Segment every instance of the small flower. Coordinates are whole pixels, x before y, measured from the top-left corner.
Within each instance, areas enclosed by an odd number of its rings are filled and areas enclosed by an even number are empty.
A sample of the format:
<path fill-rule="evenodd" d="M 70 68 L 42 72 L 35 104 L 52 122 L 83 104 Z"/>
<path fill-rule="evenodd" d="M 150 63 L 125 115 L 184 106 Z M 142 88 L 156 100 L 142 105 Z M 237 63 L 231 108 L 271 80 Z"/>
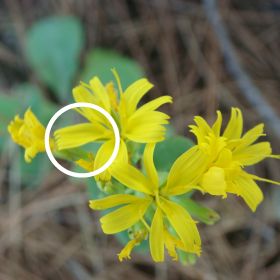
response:
<path fill-rule="evenodd" d="M 141 143 L 149 143 L 158 142 L 164 140 L 165 128 L 162 124 L 167 124 L 169 116 L 155 110 L 163 104 L 172 102 L 172 98 L 169 96 L 160 97 L 148 103 L 137 109 L 137 106 L 140 100 L 153 85 L 146 79 L 140 79 L 127 88 L 123 94 L 119 78 L 116 71 L 112 70 L 117 80 L 119 86 L 120 102 L 117 98 L 117 94 L 111 81 L 105 88 L 96 76 L 90 81 L 90 85 L 83 83 L 79 86 L 73 89 L 73 95 L 76 102 L 85 102 L 95 104 L 106 110 L 114 119 L 119 126 L 121 138 L 121 145 L 129 141 Z M 115 138 L 112 127 L 107 118 L 98 111 L 87 108 L 76 109 L 82 115 L 90 121 L 88 123 L 78 124 L 60 129 L 55 132 L 58 148 L 59 150 L 81 146 L 90 142 L 105 142 L 99 150 L 96 156 L 94 164 L 94 170 L 98 169 L 105 164 L 113 153 Z M 107 181 L 111 179 L 110 173 L 107 170 L 94 177 L 97 181 L 102 180 Z M 127 156 L 123 155 L 122 156 L 127 163 Z"/>
<path fill-rule="evenodd" d="M 255 180 L 270 182 L 275 184 L 279 183 L 265 179 L 259 177 L 248 173 L 243 170 L 244 166 L 252 165 L 259 162 L 266 157 L 279 158 L 279 156 L 271 155 L 272 150 L 269 142 L 265 142 L 253 143 L 261 136 L 263 136 L 263 124 L 259 124 L 242 136 L 243 124 L 243 120 L 241 110 L 232 107 L 231 118 L 223 134 L 220 135 L 222 120 L 221 112 L 217 110 L 218 118 L 211 128 L 203 118 L 197 116 L 195 119 L 197 126 L 191 125 L 191 131 L 196 135 L 198 143 L 198 147 L 207 157 L 207 165 L 203 175 L 199 183 L 205 191 L 213 195 L 221 195 L 225 198 L 229 192 L 242 196 L 251 209 L 255 211 L 257 206 L 263 199 L 263 193 L 254 181 Z"/>
<path fill-rule="evenodd" d="M 24 155 L 26 162 L 31 162 L 31 159 L 35 157 L 37 153 L 45 151 L 45 145 L 44 141 L 45 135 L 45 129 L 44 127 L 29 108 L 25 113 L 24 119 L 19 118 L 19 115 L 15 116 L 14 122 L 13 120 L 8 127 L 8 130 L 12 137 L 13 141 L 25 148 L 25 155 Z M 54 142 L 50 137 L 50 147 L 52 151 L 55 145 Z"/>
<path fill-rule="evenodd" d="M 144 153 L 144 163 L 147 176 L 146 178 L 139 170 L 125 162 L 115 161 L 110 168 L 111 174 L 122 184 L 136 191 L 140 192 L 142 197 L 138 197 L 133 195 L 123 194 L 112 195 L 103 199 L 95 200 L 90 201 L 90 207 L 96 210 L 109 208 L 125 204 L 128 204 L 103 217 L 100 220 L 103 231 L 107 234 L 113 234 L 125 230 L 134 225 L 141 220 L 150 232 L 150 246 L 152 257 L 156 262 L 163 261 L 164 257 L 164 243 L 172 255 L 176 260 L 175 247 L 187 251 L 199 254 L 201 242 L 199 234 L 195 223 L 188 212 L 181 206 L 171 201 L 169 196 L 179 195 L 187 192 L 194 188 L 200 188 L 196 186 L 205 168 L 206 156 L 195 148 L 189 150 L 175 162 L 164 185 L 159 186 L 159 181 L 153 160 L 153 154 L 156 143 L 151 143 L 146 145 Z M 163 220 L 164 216 L 168 219 L 181 239 L 177 239 L 166 235 Z M 144 214 L 150 205 L 154 205 L 155 213 L 150 227 L 144 219 Z M 185 160 L 191 158 L 190 162 Z M 188 176 L 181 176 L 183 174 Z"/>

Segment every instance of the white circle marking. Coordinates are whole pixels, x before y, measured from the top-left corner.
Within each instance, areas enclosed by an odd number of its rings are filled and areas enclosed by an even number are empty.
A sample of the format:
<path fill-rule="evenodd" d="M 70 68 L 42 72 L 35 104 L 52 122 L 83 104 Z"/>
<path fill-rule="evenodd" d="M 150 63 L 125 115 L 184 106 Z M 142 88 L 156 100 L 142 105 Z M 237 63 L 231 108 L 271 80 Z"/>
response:
<path fill-rule="evenodd" d="M 83 102 L 79 102 L 81 103 L 76 103 L 70 104 L 62 108 L 57 112 L 54 115 L 49 122 L 46 128 L 45 137 L 45 144 L 46 152 L 49 158 L 56 168 L 67 175 L 78 178 L 86 178 L 94 176 L 104 171 L 112 164 L 116 157 L 119 149 L 120 143 L 120 136 L 118 128 L 116 123 L 110 114 L 105 110 L 99 106 L 89 103 Z M 70 109 L 76 108 L 79 107 L 85 107 L 93 109 L 98 111 L 104 115 L 110 122 L 113 128 L 115 136 L 115 146 L 112 155 L 108 161 L 104 165 L 98 169 L 92 172 L 86 173 L 79 173 L 70 171 L 65 168 L 58 163 L 54 157 L 50 149 L 49 142 L 49 138 L 51 129 L 54 123 L 59 116 L 65 112 Z"/>

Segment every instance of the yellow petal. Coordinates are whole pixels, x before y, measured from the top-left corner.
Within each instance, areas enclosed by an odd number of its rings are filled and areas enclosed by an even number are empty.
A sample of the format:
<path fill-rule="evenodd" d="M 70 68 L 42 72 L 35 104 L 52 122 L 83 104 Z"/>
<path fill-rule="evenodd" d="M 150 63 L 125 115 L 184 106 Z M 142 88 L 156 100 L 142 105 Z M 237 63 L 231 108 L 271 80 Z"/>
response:
<path fill-rule="evenodd" d="M 29 163 L 31 162 L 31 158 L 32 160 L 36 155 L 38 151 L 36 147 L 36 144 L 34 144 L 25 149 L 24 157 L 26 162 Z"/>
<path fill-rule="evenodd" d="M 130 254 L 135 245 L 137 241 L 138 240 L 134 239 L 130 241 L 129 241 L 125 247 L 123 249 L 119 255 L 118 253 L 119 259 L 122 263 L 123 258 L 128 259 L 126 258 L 130 259 Z"/>
<path fill-rule="evenodd" d="M 229 149 L 225 148 L 224 148 L 220 151 L 218 159 L 214 162 L 212 166 L 215 166 L 223 168 L 228 166 L 231 163 L 232 159 L 232 153 Z"/>
<path fill-rule="evenodd" d="M 263 199 L 263 194 L 261 190 L 254 181 L 253 179 L 244 177 L 245 176 L 239 176 L 237 180 L 235 182 L 242 192 L 240 195 L 243 197 L 246 202 L 253 212 L 255 211 L 257 206 L 260 204 Z"/>
<path fill-rule="evenodd" d="M 45 128 L 44 127 L 31 110 L 30 108 L 25 112 L 24 119 L 24 123 L 29 127 L 32 129 L 35 129 L 34 133 L 35 133 L 37 137 L 44 137 L 45 132 Z"/>
<path fill-rule="evenodd" d="M 54 134 L 55 136 L 57 145 L 59 150 L 64 149 L 72 148 L 81 146 L 88 143 L 105 137 L 109 135 L 110 131 L 109 131 L 104 127 L 100 129 L 92 124 L 90 123 L 86 123 L 82 124 L 79 124 L 63 128 L 56 130 Z"/>
<path fill-rule="evenodd" d="M 238 152 L 235 152 L 234 155 L 233 160 L 238 161 L 243 165 L 247 166 L 248 165 L 252 165 L 259 162 L 270 155 L 271 155 L 272 150 L 269 142 L 261 142 L 244 148 Z"/>
<path fill-rule="evenodd" d="M 111 208 L 117 206 L 124 204 L 128 204 L 138 202 L 142 199 L 133 195 L 123 194 L 115 194 L 117 195 L 112 195 L 105 198 L 94 200 L 90 200 L 90 208 L 94 209 L 95 210 L 99 210 Z"/>
<path fill-rule="evenodd" d="M 159 181 L 157 172 L 154 165 L 153 155 L 154 153 L 155 143 L 150 143 L 146 145 L 144 152 L 144 157 L 143 155 L 145 168 L 148 178 L 157 189 L 159 185 Z"/>
<path fill-rule="evenodd" d="M 109 97 L 111 106 L 115 111 L 117 111 L 119 103 L 117 90 L 115 89 L 114 84 L 112 81 L 109 83 L 107 83 L 105 87 Z"/>
<path fill-rule="evenodd" d="M 103 107 L 100 100 L 93 95 L 85 86 L 89 85 L 84 84 L 84 86 L 78 86 L 73 89 L 73 96 L 75 100 L 77 103 L 82 102 L 84 102 L 94 104 Z M 107 125 L 109 122 L 107 118 L 102 114 L 96 110 L 90 108 L 84 107 L 80 107 L 82 108 L 75 108 L 75 110 L 85 117 L 90 121 L 93 122 L 93 120 L 100 122 Z"/>
<path fill-rule="evenodd" d="M 212 130 L 205 120 L 201 117 L 199 116 L 195 116 L 194 120 L 199 128 L 200 130 L 205 131 L 203 132 L 207 135 L 208 133 L 212 133 Z"/>
<path fill-rule="evenodd" d="M 227 193 L 238 194 L 236 195 L 241 196 L 243 192 L 241 187 L 233 182 L 231 181 L 226 181 L 227 185 L 226 191 Z"/>
<path fill-rule="evenodd" d="M 176 261 L 178 260 L 178 256 L 175 248 L 177 248 L 183 251 L 190 252 L 197 254 L 199 257 L 201 252 L 200 247 L 194 244 L 193 248 L 192 249 L 188 251 L 184 246 L 183 242 L 178 238 L 170 234 L 169 234 L 167 230 L 164 230 L 164 242 L 167 249 L 171 257 L 174 257 L 174 259 L 172 260 Z"/>
<path fill-rule="evenodd" d="M 140 220 L 143 216 L 144 215 L 147 208 L 152 201 L 152 197 L 147 197 L 128 205 L 122 207 L 109 214 L 108 214 L 100 219 L 101 225 L 104 232 L 104 233 L 108 234 L 112 234 L 120 232 L 132 226 Z"/>
<path fill-rule="evenodd" d="M 23 125 L 24 124 L 24 120 L 22 119 L 17 115 L 17 117 L 16 115 L 13 122 L 12 120 L 9 126 L 8 125 L 8 130 L 12 137 L 13 141 L 19 144 L 24 147 L 27 147 L 28 145 L 27 141 L 22 142 L 18 135 L 20 129 Z"/>
<path fill-rule="evenodd" d="M 164 124 L 168 124 L 168 120 L 169 116 L 163 113 L 155 111 L 150 112 L 146 112 L 138 114 L 135 118 L 134 115 L 127 120 L 127 125 L 123 133 L 127 138 L 135 142 L 142 143 L 152 143 L 161 141 L 164 139 L 163 135 L 165 134 L 166 128 L 161 125 Z"/>
<path fill-rule="evenodd" d="M 173 236 L 169 234 L 167 230 L 164 230 L 164 242 L 170 256 L 174 258 L 173 259 L 174 261 L 178 261 L 178 255 L 175 248 L 176 247 L 177 239 L 176 241 L 172 238 Z"/>
<path fill-rule="evenodd" d="M 164 247 L 163 228 L 163 220 L 162 211 L 160 207 L 157 207 L 157 209 L 152 222 L 150 236 L 150 248 L 152 257 L 155 262 L 163 262 L 164 260 Z"/>
<path fill-rule="evenodd" d="M 210 157 L 209 161 L 213 162 L 217 157 L 222 149 L 227 146 L 226 138 L 224 137 L 222 137 L 216 138 L 214 134 L 213 133 L 209 133 L 209 135 L 205 137 L 207 140 L 209 144 L 205 144 L 205 148 L 208 152 L 207 153 Z"/>
<path fill-rule="evenodd" d="M 205 140 L 206 135 L 207 135 L 205 131 L 194 125 L 189 125 L 190 129 L 191 127 L 190 132 L 191 132 L 196 136 L 197 140 L 198 148 L 199 146 L 200 150 L 206 153 L 208 151 L 204 149 L 206 148 L 203 148 L 202 144 L 205 143 L 206 139 Z"/>
<path fill-rule="evenodd" d="M 216 122 L 213 124 L 212 129 L 216 137 L 219 137 L 220 135 L 221 126 L 222 122 L 222 116 L 220 111 L 217 111 L 217 116 L 218 114 Z"/>
<path fill-rule="evenodd" d="M 211 167 L 208 171 L 208 172 L 203 175 L 201 183 L 202 188 L 207 192 L 212 195 L 222 195 L 226 197 L 226 193 L 225 191 L 227 187 L 225 179 L 225 174 L 223 169 L 218 167 Z"/>
<path fill-rule="evenodd" d="M 173 192 L 173 188 L 180 186 L 186 186 L 190 187 L 191 186 L 196 185 L 200 178 L 203 174 L 208 163 L 208 158 L 205 154 L 198 150 L 198 146 L 194 146 L 176 160 L 171 169 L 167 181 L 167 187 L 170 193 Z M 193 181 L 197 179 L 197 182 Z"/>
<path fill-rule="evenodd" d="M 162 208 L 170 222 L 178 234 L 183 243 L 186 250 L 189 251 L 193 250 L 194 244 L 198 245 L 199 246 L 201 245 L 201 241 L 200 236 L 194 221 L 193 220 L 188 212 L 181 206 L 177 204 L 167 200 L 161 197 L 160 199 Z"/>
<path fill-rule="evenodd" d="M 240 175 L 243 177 L 249 178 L 255 180 L 257 180 L 270 183 L 278 185 L 280 185 L 280 183 L 275 181 L 263 178 L 261 178 L 255 175 L 249 174 L 247 172 L 243 171 L 242 172 Z"/>
<path fill-rule="evenodd" d="M 151 183 L 139 170 L 127 163 L 122 162 L 118 161 L 115 161 L 111 166 L 110 171 L 111 175 L 117 179 L 120 182 L 126 186 L 132 189 L 145 193 L 149 194 L 153 194 L 153 191 L 155 188 Z"/>
<path fill-rule="evenodd" d="M 112 156 L 115 145 L 115 141 L 116 140 L 112 139 L 103 144 L 98 151 L 95 160 L 94 166 L 94 170 L 96 170 L 102 167 L 110 158 Z M 123 161 L 127 163 L 128 161 L 128 154 L 126 146 L 123 140 L 121 138 L 120 141 L 120 147 L 116 158 L 115 161 Z M 95 180 L 98 181 L 100 180 L 107 181 L 111 180 L 110 167 L 109 168 L 99 174 L 95 176 Z"/>
<path fill-rule="evenodd" d="M 143 124 L 144 122 L 145 124 L 152 123 L 160 123 L 165 124 L 167 119 L 171 118 L 168 115 L 161 112 L 155 111 L 150 111 L 148 112 L 144 112 L 140 114 L 135 115 L 137 116 L 132 115 L 132 117 L 130 117 L 128 122 L 128 126 L 138 126 Z"/>
<path fill-rule="evenodd" d="M 237 108 L 232 108 L 231 114 L 231 118 L 223 134 L 223 137 L 225 137 L 229 140 L 234 139 L 239 139 L 241 136 L 243 128 L 243 120 L 241 111 Z"/>
<path fill-rule="evenodd" d="M 129 133 L 124 133 L 122 134 L 130 140 L 139 143 L 155 143 L 163 141 L 165 139 L 164 134 L 165 136 L 165 132 L 161 130 L 164 128 L 161 126 L 157 126 L 155 131 L 150 130 L 146 127 L 142 127 L 141 130 L 136 131 L 132 131 Z"/>
<path fill-rule="evenodd" d="M 242 152 L 242 150 L 250 145 L 256 141 L 259 137 L 263 135 L 263 130 L 264 124 L 259 124 L 247 132 L 241 139 L 241 143 L 234 149 L 233 154 L 240 152 Z"/>
<path fill-rule="evenodd" d="M 162 96 L 160 97 L 155 99 L 149 102 L 142 106 L 133 113 L 134 118 L 135 117 L 142 113 L 147 112 L 153 111 L 155 110 L 162 105 L 168 103 L 172 103 L 172 97 L 170 96 Z"/>
<path fill-rule="evenodd" d="M 92 156 L 93 153 L 91 153 L 88 155 L 91 161 L 89 162 L 90 161 L 85 161 L 84 159 L 80 159 L 74 163 L 76 163 L 76 164 L 82 167 L 89 172 L 92 172 L 94 169 L 94 160 Z"/>
<path fill-rule="evenodd" d="M 116 68 L 110 70 L 113 72 L 113 73 L 117 81 L 119 88 L 121 98 L 123 95 L 123 93 L 121 83 L 118 75 L 116 70 L 114 69 Z"/>
<path fill-rule="evenodd" d="M 90 85 L 93 92 L 96 97 L 100 100 L 102 104 L 101 107 L 107 111 L 109 114 L 111 111 L 110 100 L 107 92 L 105 88 L 101 82 L 98 77 L 94 77 L 91 81 L 90 79 Z"/>
<path fill-rule="evenodd" d="M 147 79 L 143 78 L 135 82 L 127 88 L 125 92 L 124 93 L 124 98 L 127 105 L 127 117 L 130 117 L 134 112 L 135 111 L 139 101 L 153 86 Z"/>

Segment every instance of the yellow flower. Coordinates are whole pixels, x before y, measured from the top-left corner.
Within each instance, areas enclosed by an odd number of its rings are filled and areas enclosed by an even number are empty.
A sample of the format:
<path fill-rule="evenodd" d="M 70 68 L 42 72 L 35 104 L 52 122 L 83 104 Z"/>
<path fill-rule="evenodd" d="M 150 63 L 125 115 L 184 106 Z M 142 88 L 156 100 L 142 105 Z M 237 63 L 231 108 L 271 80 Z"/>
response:
<path fill-rule="evenodd" d="M 103 231 L 107 234 L 113 234 L 127 229 L 132 226 L 140 220 L 145 224 L 150 233 L 150 246 L 152 257 L 156 262 L 163 261 L 164 257 L 164 243 L 172 256 L 176 259 L 175 251 L 175 247 L 187 251 L 199 254 L 201 242 L 199 234 L 195 223 L 188 212 L 181 206 L 171 201 L 168 196 L 179 195 L 185 193 L 194 188 L 200 188 L 196 186 L 202 173 L 205 168 L 206 156 L 195 148 L 190 149 L 175 162 L 171 169 L 168 177 L 166 183 L 160 186 L 158 177 L 153 160 L 153 154 L 156 143 L 150 143 L 146 145 L 144 153 L 144 163 L 147 177 L 142 174 L 139 170 L 125 162 L 115 161 L 112 166 L 110 171 L 113 177 L 126 186 L 141 193 L 143 197 L 138 197 L 133 195 L 123 194 L 112 195 L 103 199 L 90 201 L 90 207 L 96 210 L 109 208 L 125 204 L 128 204 L 103 217 L 100 220 Z M 180 239 L 167 235 L 164 231 L 163 217 L 166 217 L 179 235 Z M 155 208 L 155 214 L 150 227 L 143 217 L 150 204 Z M 190 158 L 191 160 L 185 161 Z"/>
<path fill-rule="evenodd" d="M 13 120 L 8 127 L 8 130 L 12 137 L 13 141 L 17 143 L 25 148 L 25 155 L 24 155 L 26 162 L 31 162 L 31 159 L 35 157 L 37 153 L 45 151 L 45 145 L 44 141 L 45 133 L 45 129 L 44 127 L 29 108 L 25 113 L 24 119 L 19 118 L 19 115 L 15 116 L 14 122 Z M 51 151 L 55 145 L 53 140 L 50 137 L 50 145 Z"/>
<path fill-rule="evenodd" d="M 243 124 L 243 120 L 241 110 L 232 107 L 231 118 L 223 134 L 221 135 L 222 114 L 217 110 L 218 117 L 212 128 L 208 125 L 204 119 L 200 117 L 195 117 L 196 126 L 191 124 L 191 131 L 196 135 L 198 143 L 198 147 L 208 158 L 207 166 L 200 182 L 201 187 L 207 192 L 213 195 L 221 195 L 225 198 L 229 192 L 242 196 L 251 209 L 255 211 L 259 203 L 263 200 L 263 193 L 253 180 L 259 180 L 279 184 L 278 183 L 249 174 L 243 170 L 244 166 L 252 165 L 259 162 L 266 157 L 270 157 L 279 158 L 279 156 L 270 155 L 272 151 L 269 142 L 265 142 L 253 143 L 261 136 L 263 136 L 263 124 L 260 124 L 250 130 L 242 136 Z"/>
<path fill-rule="evenodd" d="M 140 79 L 127 88 L 123 94 L 120 81 L 116 71 L 112 70 L 118 82 L 120 95 L 120 103 L 117 99 L 117 94 L 111 83 L 105 88 L 96 76 L 90 81 L 90 85 L 83 83 L 79 86 L 73 89 L 74 98 L 76 102 L 85 102 L 95 104 L 101 107 L 111 114 L 118 125 L 120 130 L 121 140 L 123 144 L 129 140 L 140 143 L 149 143 L 158 142 L 164 140 L 165 128 L 161 125 L 168 123 L 169 116 L 161 112 L 155 111 L 160 105 L 173 102 L 171 96 L 162 96 L 144 105 L 137 109 L 137 106 L 140 100 L 153 85 L 146 79 Z M 64 149 L 78 147 L 93 141 L 101 142 L 105 142 L 99 150 L 96 157 L 94 165 L 95 170 L 103 166 L 113 153 L 115 140 L 113 130 L 108 120 L 105 116 L 98 112 L 89 108 L 83 108 L 75 110 L 89 120 L 89 123 L 78 124 L 60 129 L 55 132 L 58 148 L 59 150 Z M 105 171 L 95 178 L 97 180 L 110 180 L 110 173 Z"/>

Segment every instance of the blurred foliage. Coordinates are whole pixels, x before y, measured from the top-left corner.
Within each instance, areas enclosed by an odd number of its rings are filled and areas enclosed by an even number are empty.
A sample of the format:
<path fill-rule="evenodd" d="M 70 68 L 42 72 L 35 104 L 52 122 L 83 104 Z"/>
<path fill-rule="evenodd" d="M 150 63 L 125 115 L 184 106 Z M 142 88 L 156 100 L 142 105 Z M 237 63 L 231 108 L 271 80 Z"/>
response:
<path fill-rule="evenodd" d="M 36 22 L 29 30 L 26 37 L 26 57 L 31 67 L 42 82 L 53 90 L 59 100 L 66 101 L 70 94 L 74 78 L 78 70 L 80 55 L 84 45 L 84 35 L 82 25 L 78 18 L 70 16 L 60 17 L 62 16 L 54 16 Z"/>
<path fill-rule="evenodd" d="M 7 96 L 3 94 L 0 94 L 0 153 L 3 148 L 5 144 L 5 140 L 8 135 L 7 127 L 12 119 L 14 118 L 14 116 L 18 114 L 18 110 L 19 106 L 20 103 L 18 98 L 14 97 Z"/>
<path fill-rule="evenodd" d="M 95 76 L 98 76 L 102 83 L 105 84 L 113 80 L 115 78 L 109 69 L 116 68 L 121 81 L 123 91 L 130 85 L 137 80 L 146 76 L 142 68 L 137 62 L 114 51 L 107 49 L 100 48 L 96 48 L 89 51 L 86 56 L 85 64 L 84 68 L 81 73 L 80 80 L 87 83 Z"/>
<path fill-rule="evenodd" d="M 216 222 L 219 221 L 220 217 L 219 214 L 211 209 L 210 209 L 199 204 L 193 200 L 191 199 L 186 199 L 184 198 L 179 201 L 179 204 L 185 208 L 190 214 L 191 215 L 204 223 L 208 225 L 212 225 Z"/>

